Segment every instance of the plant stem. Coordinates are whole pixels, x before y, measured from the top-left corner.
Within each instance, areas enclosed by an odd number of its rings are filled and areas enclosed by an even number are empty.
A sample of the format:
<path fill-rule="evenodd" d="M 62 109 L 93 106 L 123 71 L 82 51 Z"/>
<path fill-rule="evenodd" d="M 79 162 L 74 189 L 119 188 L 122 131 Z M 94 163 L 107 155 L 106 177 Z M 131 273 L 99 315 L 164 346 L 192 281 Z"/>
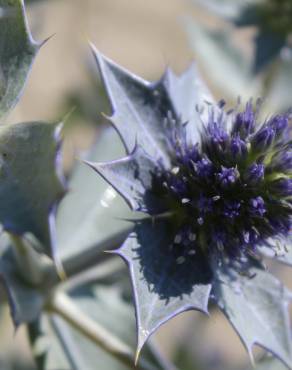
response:
<path fill-rule="evenodd" d="M 45 255 L 41 255 L 33 249 L 31 245 L 28 245 L 26 241 L 21 237 L 16 235 L 10 234 L 10 238 L 12 242 L 11 245 L 13 253 L 18 269 L 18 271 L 22 277 L 26 282 L 35 286 L 41 285 L 43 281 L 49 279 L 49 273 L 53 270 L 53 266 L 51 262 Z"/>
<path fill-rule="evenodd" d="M 68 280 L 64 282 L 60 285 L 61 289 L 70 290 L 74 289 L 79 286 L 86 284 L 90 284 L 95 283 L 106 278 L 115 276 L 123 271 L 126 267 L 125 262 L 121 258 L 117 257 L 111 255 L 109 259 L 101 262 L 85 271 L 73 276 Z"/>
<path fill-rule="evenodd" d="M 98 244 L 94 245 L 86 251 L 82 250 L 78 253 L 72 256 L 66 258 L 62 261 L 64 269 L 66 273 L 67 277 L 71 277 L 87 270 L 91 267 L 96 265 L 100 262 L 111 257 L 107 254 L 101 251 L 112 250 L 120 246 L 127 236 L 132 228 L 133 227 L 129 227 L 129 229 L 126 229 L 117 234 L 112 236 Z"/>
<path fill-rule="evenodd" d="M 65 320 L 73 327 L 101 348 L 132 369 L 133 369 L 135 360 L 135 352 L 126 344 L 109 332 L 97 322 L 86 316 L 66 294 L 61 291 L 57 290 L 49 301 L 47 309 L 49 312 L 56 313 Z M 154 370 L 153 366 L 149 363 L 141 359 L 135 368 L 138 370 Z"/>

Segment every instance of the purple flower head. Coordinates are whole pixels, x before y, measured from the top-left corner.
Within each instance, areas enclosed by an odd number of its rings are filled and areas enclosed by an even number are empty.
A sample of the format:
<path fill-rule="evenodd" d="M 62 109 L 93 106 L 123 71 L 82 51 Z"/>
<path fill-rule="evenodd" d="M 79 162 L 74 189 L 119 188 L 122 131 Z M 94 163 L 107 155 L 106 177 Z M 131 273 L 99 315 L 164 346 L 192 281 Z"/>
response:
<path fill-rule="evenodd" d="M 125 144 L 129 156 L 111 163 L 91 165 L 123 196 L 134 211 L 144 212 L 146 216 L 134 223 L 133 230 L 117 253 L 125 259 L 129 267 L 135 291 L 139 352 L 148 337 L 162 324 L 171 317 L 185 310 L 194 309 L 206 312 L 210 295 L 236 328 L 251 353 L 252 345 L 256 343 L 270 350 L 292 369 L 292 351 L 287 328 L 288 314 L 287 309 L 291 294 L 263 268 L 262 258 L 266 248 L 277 258 L 280 244 L 289 239 L 292 227 L 292 192 L 290 138 L 287 134 L 288 114 L 274 116 L 265 122 L 259 122 L 258 108 L 250 100 L 244 108 L 226 112 L 224 102 L 208 106 L 208 111 L 192 111 L 191 106 L 201 106 L 202 101 L 197 100 L 199 87 L 197 76 L 193 67 L 180 78 L 169 71 L 161 81 L 150 84 L 126 72 L 104 58 L 97 56 L 101 71 L 110 94 L 114 110 L 113 121 Z M 242 326 L 242 312 L 250 318 Z"/>

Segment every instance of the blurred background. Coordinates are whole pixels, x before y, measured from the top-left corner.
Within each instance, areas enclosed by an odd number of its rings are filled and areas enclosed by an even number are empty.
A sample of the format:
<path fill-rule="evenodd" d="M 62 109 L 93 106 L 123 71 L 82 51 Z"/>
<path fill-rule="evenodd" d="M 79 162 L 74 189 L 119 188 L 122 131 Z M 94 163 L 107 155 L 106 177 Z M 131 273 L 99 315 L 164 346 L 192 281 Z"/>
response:
<path fill-rule="evenodd" d="M 218 1 L 162 0 L 48 0 L 26 2 L 30 26 L 34 38 L 39 41 L 53 35 L 40 51 L 34 65 L 23 96 L 9 118 L 11 122 L 36 120 L 53 121 L 60 120 L 75 107 L 69 118 L 69 126 L 64 149 L 66 172 L 70 172 L 75 155 L 89 148 L 106 123 L 100 112 L 109 112 L 107 100 L 100 82 L 88 43 L 89 40 L 104 54 L 126 68 L 148 80 L 158 80 L 167 66 L 179 74 L 195 59 L 202 75 L 216 99 L 225 98 L 230 106 L 236 103 L 238 96 L 245 98 L 262 96 L 266 99 L 265 114 L 286 109 L 291 101 L 292 81 L 288 46 L 284 44 L 278 54 L 271 54 L 273 59 L 268 64 L 254 70 L 253 63 L 256 47 L 254 38 L 258 31 L 256 25 L 251 23 L 246 27 L 236 27 L 230 19 L 236 10 L 233 6 L 237 1 L 222 1 L 218 9 Z M 246 369 L 250 367 L 248 356 L 240 341 L 221 313 L 213 310 L 210 319 L 196 312 L 184 313 L 162 327 L 153 338 L 165 356 L 183 370 Z M 6 319 L 1 321 L 0 369 L 34 369 L 31 353 L 27 341 L 24 328 L 20 328 L 15 332 L 11 325 L 7 309 L 1 313 Z M 292 288 L 292 283 L 288 270 L 272 265 L 273 270 Z"/>

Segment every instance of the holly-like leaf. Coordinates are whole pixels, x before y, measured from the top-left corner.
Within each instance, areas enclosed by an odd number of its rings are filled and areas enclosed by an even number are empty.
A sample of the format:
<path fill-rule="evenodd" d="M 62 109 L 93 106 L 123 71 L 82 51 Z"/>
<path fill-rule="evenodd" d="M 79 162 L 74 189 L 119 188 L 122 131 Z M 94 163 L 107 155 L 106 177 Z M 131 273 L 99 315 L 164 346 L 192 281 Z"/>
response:
<path fill-rule="evenodd" d="M 32 37 L 28 25 L 23 0 L 0 0 L 0 118 L 10 110 L 16 103 L 22 91 L 30 70 L 35 57 L 41 45 L 35 42 Z"/>
<path fill-rule="evenodd" d="M 144 204 L 147 191 L 151 188 L 152 182 L 152 175 L 155 170 L 155 165 L 151 159 L 140 146 L 136 146 L 133 152 L 128 156 L 122 159 L 110 162 L 100 163 L 96 163 L 86 162 L 95 170 L 119 192 L 128 203 L 132 209 L 138 211 L 144 209 L 145 211 L 145 206 Z"/>
<path fill-rule="evenodd" d="M 260 346 L 269 351 L 275 356 L 279 358 L 290 368 L 292 368 L 292 352 L 290 327 L 288 306 L 292 299 L 292 294 L 284 287 L 282 283 L 265 271 L 258 268 L 250 269 L 251 277 L 241 276 L 235 271 L 231 271 L 230 268 L 218 267 L 216 269 L 217 278 L 214 283 L 212 292 L 218 305 L 238 333 L 250 356 L 252 357 L 252 349 L 255 344 Z"/>
<path fill-rule="evenodd" d="M 151 83 L 140 78 L 120 67 L 110 60 L 102 55 L 93 47 L 93 51 L 105 85 L 112 106 L 113 114 L 110 120 L 117 129 L 124 143 L 128 153 L 132 152 L 137 142 L 146 150 L 149 155 L 158 158 L 166 164 L 169 164 L 168 145 L 165 134 L 168 129 L 162 130 L 162 125 L 158 127 L 157 122 L 164 122 L 169 115 L 180 118 L 188 122 L 190 127 L 191 125 L 199 126 L 201 122 L 195 110 L 190 108 L 200 104 L 205 100 L 211 99 L 198 76 L 195 67 L 191 67 L 189 71 L 183 76 L 177 77 L 169 70 L 160 81 Z M 202 93 L 198 94 L 199 89 L 202 89 Z"/>
<path fill-rule="evenodd" d="M 21 235 L 27 232 L 32 233 L 42 244 L 43 250 L 47 255 L 54 251 L 54 216 L 56 205 L 65 192 L 59 160 L 60 138 L 60 125 L 37 122 L 29 122 L 0 127 L 0 221 L 4 229 L 12 234 Z"/>
<path fill-rule="evenodd" d="M 156 221 L 152 222 L 147 220 L 137 224 L 134 230 L 120 249 L 116 251 L 128 264 L 132 281 L 135 300 L 138 335 L 138 342 L 137 353 L 139 353 L 144 344 L 151 334 L 161 326 L 165 322 L 176 315 L 187 310 L 194 309 L 207 313 L 207 308 L 210 290 L 211 274 L 203 256 L 198 255 L 188 263 L 180 264 L 178 259 L 171 253 L 169 252 L 173 238 L 171 225 Z"/>

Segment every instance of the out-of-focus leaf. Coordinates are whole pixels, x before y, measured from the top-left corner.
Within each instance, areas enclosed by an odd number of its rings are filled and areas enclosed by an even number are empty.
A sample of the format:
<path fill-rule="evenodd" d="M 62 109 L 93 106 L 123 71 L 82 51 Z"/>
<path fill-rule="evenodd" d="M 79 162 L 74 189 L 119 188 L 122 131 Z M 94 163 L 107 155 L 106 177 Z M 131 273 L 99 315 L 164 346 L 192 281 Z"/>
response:
<path fill-rule="evenodd" d="M 56 332 L 55 319 L 48 316 L 49 315 L 44 314 L 38 320 L 29 325 L 29 335 L 32 348 L 32 353 L 34 358 L 37 365 L 37 370 L 75 370 L 70 362 L 68 358 L 68 352 L 67 354 L 63 347 L 64 344 L 60 342 L 60 340 Z"/>
<path fill-rule="evenodd" d="M 258 1 L 256 1 L 250 4 L 248 4 L 242 8 L 240 13 L 234 20 L 234 24 L 238 27 L 240 27 L 255 26 L 259 24 L 260 20 L 259 14 L 257 10 L 258 8 Z"/>
<path fill-rule="evenodd" d="M 15 259 L 10 246 L 10 242 L 7 235 L 3 234 L 0 239 L 1 246 L 0 269 L 0 277 L 1 281 L 4 285 L 8 298 L 11 315 L 15 326 L 16 327 L 23 323 L 31 322 L 37 319 L 39 316 L 44 303 L 45 297 L 44 292 L 39 289 L 36 289 L 24 282 L 19 273 Z"/>
<path fill-rule="evenodd" d="M 231 19 L 231 20 L 237 17 L 240 13 L 243 7 L 247 4 L 249 0 L 192 0 L 195 5 L 199 5 L 206 9 L 206 10 L 210 11 L 216 15 L 220 16 L 226 19 Z"/>
<path fill-rule="evenodd" d="M 54 253 L 54 236 L 53 230 L 55 206 L 64 194 L 64 190 L 58 157 L 60 144 L 60 125 L 37 122 L 29 122 L 0 127 L 0 220 L 5 230 L 13 234 L 21 235 L 29 231 L 40 241 L 46 254 Z"/>
<path fill-rule="evenodd" d="M 28 27 L 26 15 L 24 7 L 23 0 L 0 0 L 0 118 L 10 110 L 16 103 L 22 91 L 34 59 L 41 45 L 35 42 L 32 37 Z"/>
<path fill-rule="evenodd" d="M 103 241 L 129 227 L 129 223 L 121 220 L 129 215 L 128 207 L 125 203 L 109 185 L 102 179 L 97 177 L 89 167 L 80 162 L 74 171 L 68 186 L 69 191 L 60 204 L 57 216 L 57 232 L 58 248 L 60 253 L 64 259 L 80 254 L 80 249 L 85 253 L 91 248 L 96 245 L 100 245 L 100 251 L 103 251 Z M 113 129 L 106 129 L 100 136 L 93 147 L 84 158 L 89 161 L 101 161 L 114 159 L 124 154 L 121 142 Z"/>
<path fill-rule="evenodd" d="M 277 359 L 275 357 L 269 356 L 265 356 L 264 358 L 257 363 L 255 367 L 249 368 L 247 369 L 250 370 L 287 370 L 287 367 Z"/>
<path fill-rule="evenodd" d="M 286 37 L 284 36 L 262 30 L 261 30 L 255 39 L 255 47 L 254 68 L 254 72 L 259 73 L 278 56 L 280 55 L 280 52 L 285 45 L 286 41 Z"/>
<path fill-rule="evenodd" d="M 291 56 L 285 60 L 282 58 L 278 63 L 275 69 L 275 74 L 273 77 L 272 85 L 269 91 L 267 98 L 266 98 L 271 112 L 276 111 L 274 110 L 280 111 L 284 111 L 290 109 L 292 105 L 291 102 L 292 77 L 292 60 Z"/>
<path fill-rule="evenodd" d="M 207 29 L 202 25 L 196 24 L 190 18 L 186 18 L 187 30 L 190 42 L 200 66 L 213 86 L 223 92 L 223 96 L 228 96 L 234 100 L 240 96 L 244 99 L 248 99 L 252 96 L 258 96 L 260 89 L 260 83 L 259 79 L 253 76 L 251 65 L 247 59 L 243 54 L 236 46 L 232 44 L 230 37 L 230 30 L 222 30 L 212 31 Z M 228 79 L 226 79 L 226 71 L 228 71 Z"/>
<path fill-rule="evenodd" d="M 199 310 L 206 313 L 211 285 L 211 278 L 210 271 L 204 260 L 204 257 L 198 253 L 195 259 L 191 260 L 187 263 L 181 264 L 177 263 L 176 259 L 173 253 L 168 253 L 169 247 L 173 238 L 171 226 L 163 222 L 154 221 L 153 223 L 146 220 L 136 225 L 135 230 L 129 236 L 122 247 L 116 251 L 126 261 L 129 266 L 132 282 L 135 300 L 137 324 L 138 328 L 138 353 L 150 335 L 164 323 L 172 317 L 184 311 L 192 309 Z"/>
<path fill-rule="evenodd" d="M 51 337 L 52 331 L 47 338 L 47 355 L 40 370 L 56 370 L 56 368 L 64 370 L 71 369 L 78 370 L 82 369 L 91 370 L 106 370 L 110 369 L 121 370 L 128 369 L 124 365 L 102 350 L 70 326 L 60 318 L 54 316 L 49 319 L 49 327 L 47 322 L 44 328 L 44 335 L 48 329 L 55 332 L 53 338 Z M 108 330 L 133 348 L 135 348 L 135 323 L 133 309 L 122 297 L 120 288 L 119 286 L 97 285 L 84 286 L 73 291 L 71 295 L 75 302 L 88 316 L 102 324 Z M 157 370 L 166 369 L 159 359 L 148 345 L 142 355 L 143 358 L 153 365 L 153 370 Z M 60 358 L 55 351 L 60 351 L 60 345 L 62 346 L 66 357 L 68 357 L 64 366 L 64 355 L 61 363 Z M 53 339 L 53 346 L 49 346 Z M 56 347 L 56 340 L 60 344 Z M 60 368 L 62 362 L 64 367 Z M 44 339 L 39 337 L 39 341 Z M 68 368 L 68 363 L 72 366 Z"/>
<path fill-rule="evenodd" d="M 256 267 L 250 271 L 252 277 L 241 276 L 235 271 L 231 274 L 230 268 L 218 267 L 215 267 L 217 278 L 213 286 L 213 290 L 214 298 L 220 308 L 238 333 L 249 354 L 252 358 L 252 348 L 255 344 L 260 346 L 267 350 L 279 358 L 290 368 L 292 367 L 292 354 L 289 313 L 288 306 L 291 301 L 292 297 L 291 293 L 278 280 L 268 273 Z M 249 325 L 245 324 L 248 319 Z"/>

